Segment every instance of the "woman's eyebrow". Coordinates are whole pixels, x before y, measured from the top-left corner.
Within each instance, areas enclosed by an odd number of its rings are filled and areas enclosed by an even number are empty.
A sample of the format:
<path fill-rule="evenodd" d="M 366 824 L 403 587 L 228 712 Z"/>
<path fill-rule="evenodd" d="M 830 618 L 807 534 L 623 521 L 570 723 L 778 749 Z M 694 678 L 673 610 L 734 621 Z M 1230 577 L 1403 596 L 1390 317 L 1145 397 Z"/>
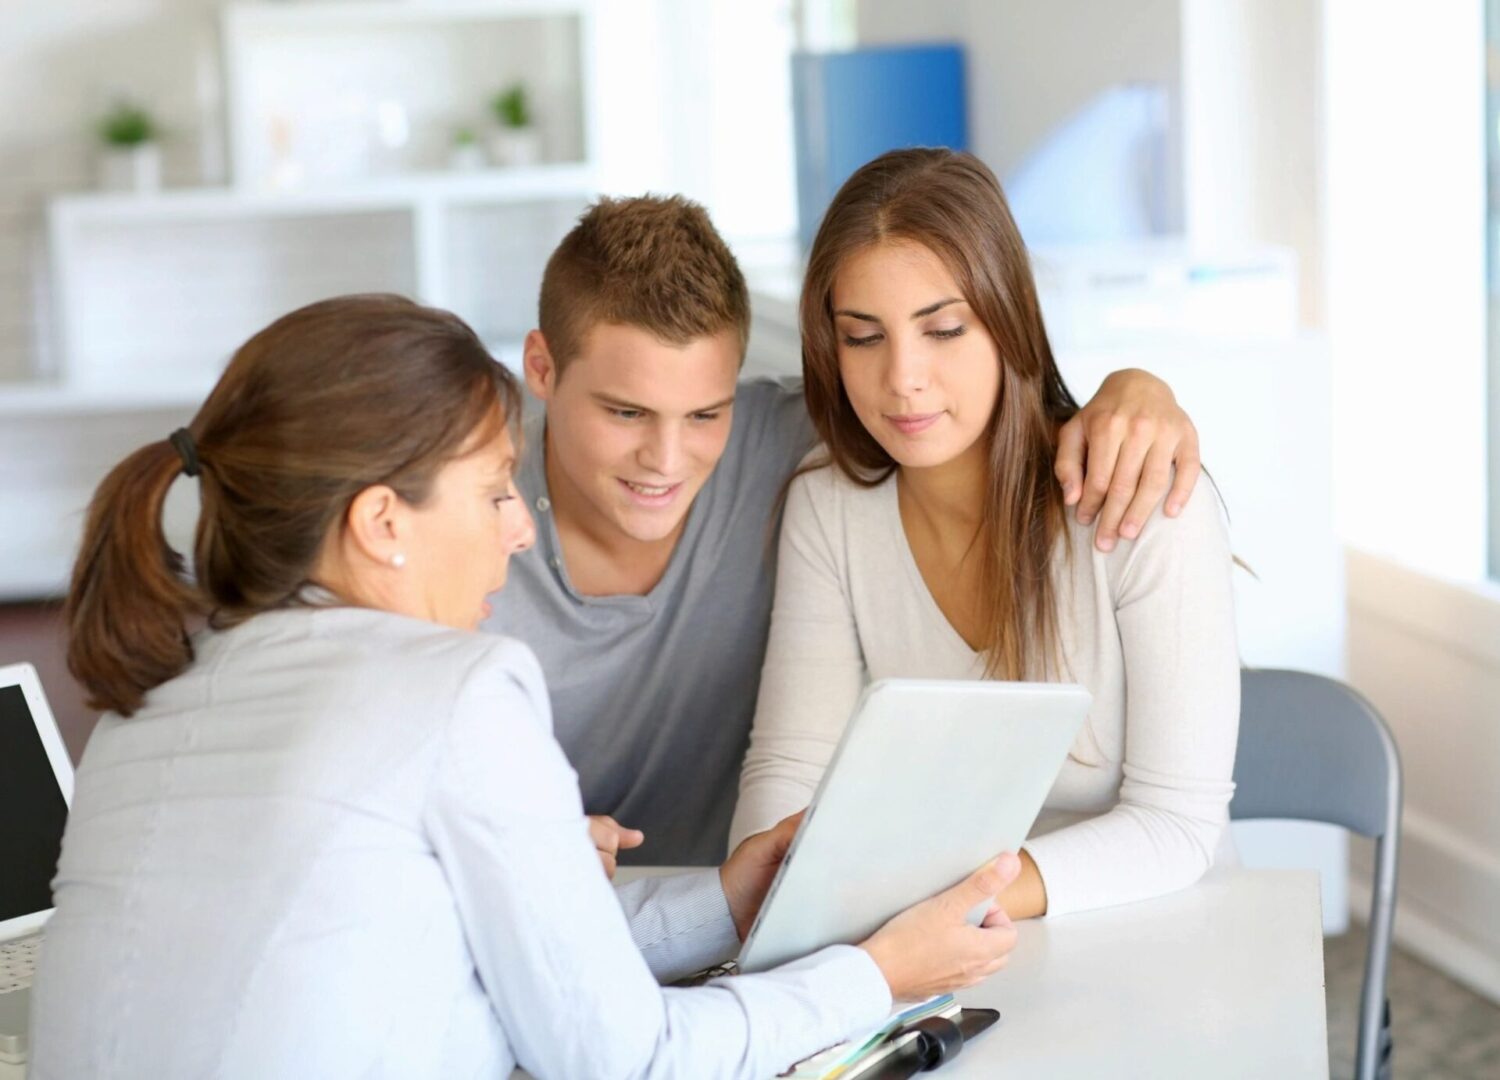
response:
<path fill-rule="evenodd" d="M 944 307 L 953 304 L 962 302 L 962 297 L 949 297 L 934 302 L 912 313 L 910 319 L 917 319 L 934 313 Z M 837 316 L 845 316 L 862 321 L 880 324 L 881 320 L 874 315 L 850 309 L 836 309 L 833 313 Z"/>
<path fill-rule="evenodd" d="M 951 297 L 937 301 L 922 308 L 912 313 L 911 318 L 916 319 L 921 318 L 934 313 L 942 308 L 953 304 L 962 302 L 962 297 Z"/>

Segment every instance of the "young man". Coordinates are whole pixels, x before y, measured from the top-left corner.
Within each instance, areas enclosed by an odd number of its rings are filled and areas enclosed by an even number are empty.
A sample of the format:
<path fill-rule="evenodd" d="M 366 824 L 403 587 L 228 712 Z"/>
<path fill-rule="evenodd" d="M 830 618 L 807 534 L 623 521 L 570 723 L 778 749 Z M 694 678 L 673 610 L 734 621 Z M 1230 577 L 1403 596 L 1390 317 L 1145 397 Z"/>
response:
<path fill-rule="evenodd" d="M 814 441 L 799 386 L 739 378 L 751 320 L 747 287 L 737 264 L 701 207 L 681 198 L 601 199 L 559 245 L 544 272 L 537 329 L 526 337 L 525 381 L 543 407 L 528 416 L 518 485 L 535 512 L 536 548 L 513 561 L 510 586 L 485 629 L 519 637 L 536 649 L 552 695 L 556 734 L 578 773 L 588 814 L 607 815 L 646 834 L 632 861 L 669 865 L 711 865 L 722 860 L 755 705 L 772 604 L 776 521 L 782 489 Z M 1176 463 L 1167 512 L 1185 502 L 1198 472 L 1196 434 L 1164 385 L 1144 372 L 1116 373 L 1063 433 L 1057 475 L 1085 524 L 1100 512 L 1100 546 L 1134 533 L 1166 491 Z M 615 842 L 606 824 L 595 834 L 609 865 Z"/>

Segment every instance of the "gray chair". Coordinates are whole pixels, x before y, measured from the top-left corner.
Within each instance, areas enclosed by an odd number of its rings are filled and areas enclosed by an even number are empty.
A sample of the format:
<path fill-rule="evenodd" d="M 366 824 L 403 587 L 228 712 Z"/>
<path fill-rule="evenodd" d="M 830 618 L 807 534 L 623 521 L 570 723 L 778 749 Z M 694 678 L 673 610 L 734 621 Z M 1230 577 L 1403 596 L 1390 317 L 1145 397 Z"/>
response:
<path fill-rule="evenodd" d="M 1312 674 L 1285 670 L 1245 670 L 1242 674 L 1241 718 L 1234 778 L 1237 786 L 1230 808 L 1231 819 L 1295 819 L 1337 824 L 1376 841 L 1368 950 L 1361 998 L 1355 1075 L 1360 1080 L 1391 1076 L 1390 1014 L 1386 986 L 1395 909 L 1402 785 L 1399 755 L 1389 730 L 1375 709 L 1358 693 L 1338 681 Z"/>

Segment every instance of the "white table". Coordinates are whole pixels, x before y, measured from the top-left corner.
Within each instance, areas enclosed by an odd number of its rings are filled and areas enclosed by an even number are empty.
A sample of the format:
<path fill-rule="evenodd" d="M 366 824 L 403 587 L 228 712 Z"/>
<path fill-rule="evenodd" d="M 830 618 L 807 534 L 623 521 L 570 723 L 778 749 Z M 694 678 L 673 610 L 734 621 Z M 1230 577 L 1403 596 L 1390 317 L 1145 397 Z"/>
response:
<path fill-rule="evenodd" d="M 1316 871 L 1216 870 L 1192 888 L 1156 900 L 1058 919 L 1025 922 L 1008 968 L 960 997 L 963 1004 L 999 1008 L 1003 1018 L 949 1065 L 930 1075 L 948 1080 L 992 1080 L 1005 1077 L 1120 1078 L 1327 1078 L 1328 1066 L 1320 900 Z M 622 867 L 616 882 L 670 870 Z M 21 1080 L 24 1070 L 0 1064 L 0 1080 Z"/>
<path fill-rule="evenodd" d="M 1312 871 L 1218 869 L 1188 890 L 1133 905 L 1021 924 L 1020 939 L 1007 968 L 980 986 L 959 995 L 964 1005 L 998 1007 L 1003 1019 L 934 1076 L 952 1080 L 994 1080 L 1002 1077 L 1107 1078 L 1327 1078 L 1328 1066 L 1321 910 L 1317 872 Z M 622 867 L 618 881 L 659 870 Z"/>
<path fill-rule="evenodd" d="M 959 998 L 964 1004 L 999 1008 L 1002 1019 L 936 1075 L 953 1080 L 1005 1077 L 1295 1078 L 1328 1077 L 1328 1064 L 1321 909 L 1316 871 L 1217 870 L 1189 890 L 1129 906 L 1026 923 L 1007 969 Z"/>

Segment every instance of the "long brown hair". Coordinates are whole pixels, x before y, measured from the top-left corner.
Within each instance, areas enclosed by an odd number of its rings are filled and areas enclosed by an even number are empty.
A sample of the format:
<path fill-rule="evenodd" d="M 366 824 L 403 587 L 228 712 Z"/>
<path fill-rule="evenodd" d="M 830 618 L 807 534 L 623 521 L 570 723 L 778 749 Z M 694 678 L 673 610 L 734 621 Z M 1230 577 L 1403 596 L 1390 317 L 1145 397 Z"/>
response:
<path fill-rule="evenodd" d="M 183 671 L 194 658 L 187 628 L 205 617 L 221 628 L 293 602 L 313 571 L 325 540 L 341 522 L 353 498 L 368 485 L 387 484 L 412 505 L 427 499 L 438 470 L 488 424 L 511 423 L 519 409 L 519 386 L 459 317 L 393 295 L 340 297 L 309 305 L 277 320 L 242 345 L 186 430 L 196 449 L 201 497 L 191 577 L 163 533 L 161 512 L 168 490 L 189 459 L 167 438 L 136 450 L 107 475 L 92 499 L 66 605 L 69 668 L 90 694 L 90 706 L 130 716 L 148 691 Z"/>
<path fill-rule="evenodd" d="M 1057 428 L 1078 410 L 1058 371 L 1044 327 L 1026 250 L 996 178 L 982 162 L 967 153 L 925 148 L 892 151 L 864 165 L 845 182 L 826 212 L 809 254 L 800 308 L 805 393 L 810 414 L 833 465 L 858 484 L 874 487 L 888 479 L 898 466 L 857 418 L 841 382 L 831 296 L 838 270 L 851 255 L 882 242 L 911 241 L 926 247 L 943 261 L 975 315 L 996 342 L 1001 385 L 989 424 L 986 487 L 976 550 L 983 556 L 981 610 L 987 675 L 997 678 L 1045 677 L 1058 655 L 1058 628 L 1052 560 L 1065 527 L 1064 506 L 1053 473 Z"/>

